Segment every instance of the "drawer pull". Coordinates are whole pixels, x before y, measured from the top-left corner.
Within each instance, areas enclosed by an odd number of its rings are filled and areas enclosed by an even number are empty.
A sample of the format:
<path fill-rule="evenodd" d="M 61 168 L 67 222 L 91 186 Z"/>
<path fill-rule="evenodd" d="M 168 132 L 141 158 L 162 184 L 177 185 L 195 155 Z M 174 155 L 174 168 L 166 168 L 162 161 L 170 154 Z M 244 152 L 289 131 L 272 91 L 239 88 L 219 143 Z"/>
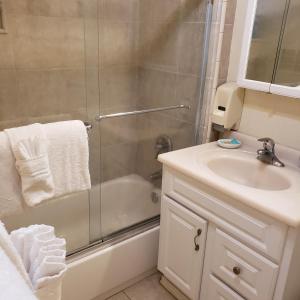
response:
<path fill-rule="evenodd" d="M 240 267 L 235 266 L 234 268 L 233 266 L 233 272 L 235 275 L 239 275 L 241 272 L 241 271 Z"/>
<path fill-rule="evenodd" d="M 201 235 L 202 231 L 203 230 L 199 229 L 198 228 L 196 236 L 194 237 L 195 251 L 199 251 L 200 247 L 198 243 L 197 242 L 197 238 Z"/>

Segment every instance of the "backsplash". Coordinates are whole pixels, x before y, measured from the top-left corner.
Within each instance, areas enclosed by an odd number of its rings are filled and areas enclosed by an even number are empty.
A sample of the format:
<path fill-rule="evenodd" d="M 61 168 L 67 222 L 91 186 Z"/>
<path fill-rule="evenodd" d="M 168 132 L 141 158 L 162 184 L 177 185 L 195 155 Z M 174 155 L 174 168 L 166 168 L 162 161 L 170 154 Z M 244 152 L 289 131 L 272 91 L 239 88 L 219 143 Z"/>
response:
<path fill-rule="evenodd" d="M 239 131 L 243 133 L 258 137 L 264 137 L 268 136 L 274 139 L 278 143 L 297 149 L 300 149 L 300 138 L 299 134 L 300 130 L 300 100 L 266 93 L 249 90 L 246 90 L 245 99 L 241 123 Z"/>

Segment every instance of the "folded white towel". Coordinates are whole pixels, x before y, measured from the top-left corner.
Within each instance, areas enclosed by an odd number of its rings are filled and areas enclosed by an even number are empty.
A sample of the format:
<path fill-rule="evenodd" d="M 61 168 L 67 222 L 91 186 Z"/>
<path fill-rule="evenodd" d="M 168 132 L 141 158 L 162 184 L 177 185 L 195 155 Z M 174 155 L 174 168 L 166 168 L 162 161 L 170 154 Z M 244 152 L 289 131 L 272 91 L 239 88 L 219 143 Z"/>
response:
<path fill-rule="evenodd" d="M 28 286 L 32 288 L 31 281 L 25 268 L 21 257 L 20 256 L 11 239 L 5 228 L 4 224 L 0 221 L 0 247 L 5 253 L 10 260 L 28 285 Z"/>
<path fill-rule="evenodd" d="M 20 179 L 15 167 L 15 159 L 13 154 L 11 150 L 10 143 L 7 136 L 4 132 L 0 132 L 0 188 L 0 217 L 4 217 L 15 213 L 19 213 L 23 211 L 22 199 L 23 199 L 22 195 Z"/>
<path fill-rule="evenodd" d="M 66 254 L 66 244 L 64 239 L 58 238 L 55 235 L 54 229 L 52 226 L 42 225 L 32 225 L 26 228 L 21 228 L 11 232 L 11 239 L 22 259 L 31 280 L 33 286 L 39 299 L 51 299 L 55 300 L 60 299 L 61 281 L 64 274 L 67 268 L 65 260 Z"/>
<path fill-rule="evenodd" d="M 0 248 L 0 264 L 1 268 L 0 275 L 0 300 L 37 300 L 37 299 L 32 290 L 26 283 L 24 279 L 18 271 L 13 262 L 11 261 L 2 248 Z"/>
<path fill-rule="evenodd" d="M 43 201 L 54 197 L 54 185 L 52 175 L 49 166 L 47 147 L 48 143 L 43 128 L 42 124 L 32 124 L 32 125 L 8 129 L 5 131 L 10 141 L 12 150 L 15 156 L 17 169 L 21 178 L 22 188 L 22 194 L 25 201 L 29 206 L 35 206 Z"/>

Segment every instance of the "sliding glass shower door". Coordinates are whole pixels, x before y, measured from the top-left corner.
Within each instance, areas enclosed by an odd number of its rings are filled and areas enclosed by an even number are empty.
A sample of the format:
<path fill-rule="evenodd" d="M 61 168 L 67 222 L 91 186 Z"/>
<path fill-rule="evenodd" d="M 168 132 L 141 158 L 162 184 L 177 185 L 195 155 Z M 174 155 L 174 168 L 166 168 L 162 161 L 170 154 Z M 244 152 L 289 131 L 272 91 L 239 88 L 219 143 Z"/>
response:
<path fill-rule="evenodd" d="M 206 1 L 198 0 L 157 1 L 141 0 L 125 0 L 119 1 L 103 0 L 98 2 L 99 52 L 99 67 L 100 121 L 100 222 L 101 239 L 105 239 L 116 233 L 126 230 L 132 226 L 157 217 L 160 213 L 160 193 L 162 173 L 162 166 L 157 160 L 157 154 L 194 145 L 195 141 L 195 125 L 196 112 L 199 107 L 201 75 L 203 56 L 206 15 Z"/>

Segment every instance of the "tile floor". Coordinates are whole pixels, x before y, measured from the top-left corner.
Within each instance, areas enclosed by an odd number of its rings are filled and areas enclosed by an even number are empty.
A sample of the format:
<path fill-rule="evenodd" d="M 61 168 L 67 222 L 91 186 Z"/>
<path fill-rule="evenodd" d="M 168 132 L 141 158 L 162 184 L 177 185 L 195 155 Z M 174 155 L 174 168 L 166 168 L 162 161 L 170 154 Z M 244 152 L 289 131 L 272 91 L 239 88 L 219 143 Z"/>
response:
<path fill-rule="evenodd" d="M 156 273 L 141 281 L 132 286 L 113 296 L 106 300 L 175 300 L 175 298 L 166 290 L 161 286 L 159 282 L 160 278 L 160 274 Z"/>

